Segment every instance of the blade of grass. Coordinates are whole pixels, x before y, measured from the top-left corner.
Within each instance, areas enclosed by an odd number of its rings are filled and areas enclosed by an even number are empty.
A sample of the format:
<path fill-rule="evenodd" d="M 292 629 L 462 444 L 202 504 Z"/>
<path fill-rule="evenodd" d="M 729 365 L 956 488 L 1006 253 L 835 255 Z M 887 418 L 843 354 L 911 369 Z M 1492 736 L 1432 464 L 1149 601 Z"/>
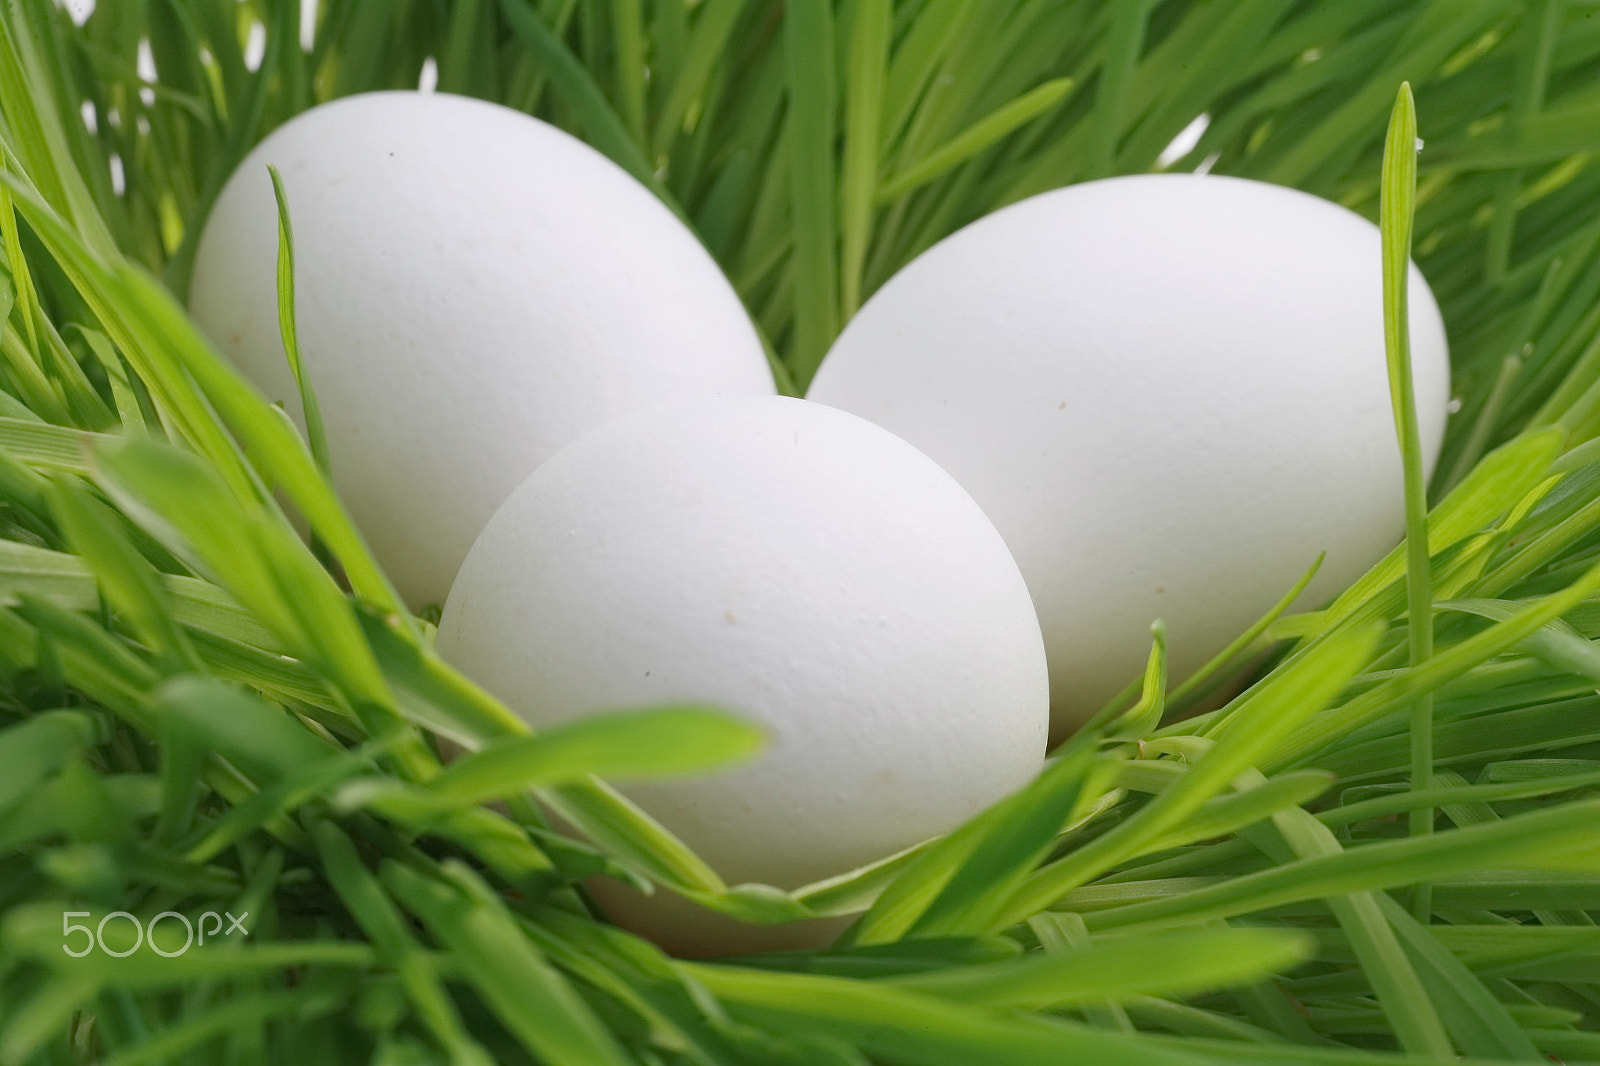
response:
<path fill-rule="evenodd" d="M 1002 929 L 1045 907 L 1064 893 L 1086 883 L 1118 863 L 1137 856 L 1269 752 L 1276 742 L 1333 699 L 1371 654 L 1379 635 L 1375 628 L 1346 631 L 1341 638 L 1326 645 L 1324 653 L 1313 665 L 1304 660 L 1295 668 L 1285 670 L 1253 692 L 1235 709 L 1215 738 L 1216 744 L 1173 786 L 1114 829 L 1035 873 L 1014 894 L 991 928 Z"/>
<path fill-rule="evenodd" d="M 1402 83 L 1394 106 L 1384 152 L 1381 221 L 1383 249 L 1384 322 L 1390 389 L 1403 465 L 1406 525 L 1409 664 L 1414 668 L 1427 660 L 1433 652 L 1433 622 L 1426 489 L 1410 355 L 1407 280 L 1410 267 L 1411 236 L 1418 146 L 1415 107 L 1409 83 Z M 1432 785 L 1433 759 L 1433 694 L 1420 693 L 1413 704 L 1411 718 L 1411 779 L 1413 790 Z M 1434 812 L 1426 807 L 1410 811 L 1408 827 L 1412 835 L 1432 833 Z M 1426 885 L 1417 885 L 1412 892 L 1413 911 L 1421 922 L 1431 920 L 1431 899 Z"/>
<path fill-rule="evenodd" d="M 805 390 L 839 328 L 836 234 L 836 177 L 833 164 L 836 124 L 834 22 L 830 3 L 795 4 L 786 8 L 783 33 L 789 104 L 788 142 L 791 210 L 793 221 L 795 278 L 794 339 L 791 369 L 797 386 Z"/>
<path fill-rule="evenodd" d="M 849 30 L 848 61 L 845 84 L 845 122 L 840 199 L 841 233 L 841 322 L 849 322 L 861 304 L 863 274 L 870 235 L 875 194 L 878 187 L 882 131 L 881 124 L 887 74 L 892 17 L 891 0 L 858 0 Z"/>
<path fill-rule="evenodd" d="M 1136 903 L 1086 914 L 1090 929 L 1165 928 L 1251 913 L 1298 901 L 1446 879 L 1480 870 L 1485 854 L 1514 867 L 1575 871 L 1589 878 L 1600 865 L 1592 830 L 1595 818 L 1600 815 L 1600 803 L 1584 800 L 1517 815 L 1499 822 L 1420 837 L 1385 841 L 1236 877 L 1171 898 Z"/>
<path fill-rule="evenodd" d="M 885 985 L 812 975 L 774 974 L 682 962 L 677 967 L 743 1014 L 781 1031 L 798 1031 L 842 1038 L 873 1054 L 913 1066 L 969 1066 L 976 1062 L 1004 1066 L 1042 1066 L 1047 1063 L 1092 1062 L 1100 1066 L 1193 1066 L 1216 1060 L 1162 1047 L 1145 1038 L 1097 1031 L 1069 1023 L 1011 1015 Z"/>
<path fill-rule="evenodd" d="M 529 788 L 580 780 L 590 774 L 612 778 L 650 778 L 698 774 L 749 759 L 766 743 L 765 733 L 735 716 L 695 705 L 603 714 L 553 726 L 536 735 L 504 740 L 455 762 L 429 783 L 430 789 L 448 803 L 471 804 L 512 795 Z"/>
<path fill-rule="evenodd" d="M 1136 995 L 1176 996 L 1222 988 L 1295 966 L 1310 954 L 1312 942 L 1307 934 L 1275 929 L 1215 929 L 1186 931 L 1135 938 L 1097 940 L 1069 953 L 1030 955 L 1014 960 L 939 970 L 888 979 L 891 985 L 971 1004 L 1039 1009 L 1107 1001 L 1119 1002 Z M 1149 966 L 1152 957 L 1162 959 L 1159 969 Z"/>
<path fill-rule="evenodd" d="M 329 822 L 317 822 L 312 831 L 327 878 L 350 914 L 373 941 L 377 954 L 396 970 L 408 997 L 419 1018 L 449 1054 L 455 1066 L 492 1066 L 493 1059 L 466 1029 L 430 955 L 414 940 L 409 923 L 363 864 L 350 838 Z"/>
<path fill-rule="evenodd" d="M 962 163 L 993 145 L 1014 131 L 1057 106 L 1074 89 L 1075 83 L 1072 78 L 1058 78 L 1040 85 L 967 127 L 940 147 L 884 181 L 878 190 L 876 200 L 881 205 L 893 201 L 942 176 Z"/>
<path fill-rule="evenodd" d="M 309 450 L 318 468 L 326 477 L 331 469 L 325 430 L 316 395 L 302 362 L 299 349 L 295 313 L 295 291 L 294 282 L 295 260 L 293 232 L 286 193 L 281 176 L 275 165 L 267 164 L 277 204 L 279 244 L 276 276 L 280 335 L 289 366 L 296 383 L 304 414 Z"/>
<path fill-rule="evenodd" d="M 649 161 L 590 73 L 562 40 L 550 28 L 528 0 L 501 0 L 500 9 L 514 32 L 530 51 L 540 59 L 553 84 L 579 117 L 590 140 L 597 148 L 650 189 L 671 209 L 688 223 L 688 218 L 672 196 L 656 179 Z"/>
<path fill-rule="evenodd" d="M 629 1066 L 633 1061 L 563 977 L 519 931 L 499 900 L 460 862 L 447 860 L 441 870 L 450 884 L 428 879 L 392 859 L 380 867 L 381 882 L 428 926 L 431 932 L 462 960 L 466 976 L 502 1022 L 529 1051 L 548 1061 L 579 1066 Z"/>

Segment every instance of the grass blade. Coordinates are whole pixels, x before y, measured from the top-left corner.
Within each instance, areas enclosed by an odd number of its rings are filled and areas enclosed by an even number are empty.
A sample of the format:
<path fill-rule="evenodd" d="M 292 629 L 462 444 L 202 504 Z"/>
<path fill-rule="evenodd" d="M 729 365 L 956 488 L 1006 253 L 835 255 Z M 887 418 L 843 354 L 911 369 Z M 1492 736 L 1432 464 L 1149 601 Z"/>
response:
<path fill-rule="evenodd" d="M 507 739 L 457 761 L 431 781 L 428 787 L 449 803 L 472 804 L 513 795 L 526 789 L 582 780 L 590 775 L 629 779 L 699 774 L 750 758 L 765 742 L 765 734 L 738 717 L 698 707 L 685 706 L 603 714 L 553 726 L 534 736 Z"/>
<path fill-rule="evenodd" d="M 1413 669 L 1428 659 L 1433 651 L 1433 621 L 1425 478 L 1410 355 L 1407 287 L 1416 178 L 1417 135 L 1414 103 L 1409 83 L 1402 83 L 1395 103 L 1384 152 L 1381 224 L 1383 251 L 1384 323 L 1390 389 L 1403 465 L 1406 522 L 1407 580 L 1409 661 Z M 1413 705 L 1411 719 L 1411 779 L 1413 789 L 1430 787 L 1433 779 L 1433 702 L 1431 693 L 1420 693 Z M 1432 832 L 1434 813 L 1426 807 L 1410 811 L 1409 829 L 1414 836 Z M 1416 886 L 1412 902 L 1419 920 L 1427 921 L 1432 914 L 1427 886 Z"/>
<path fill-rule="evenodd" d="M 783 31 L 789 101 L 788 139 L 791 207 L 794 222 L 795 308 L 793 375 L 797 386 L 804 391 L 839 328 L 835 202 L 836 178 L 833 165 L 836 124 L 834 29 L 830 3 L 793 4 L 786 9 Z"/>

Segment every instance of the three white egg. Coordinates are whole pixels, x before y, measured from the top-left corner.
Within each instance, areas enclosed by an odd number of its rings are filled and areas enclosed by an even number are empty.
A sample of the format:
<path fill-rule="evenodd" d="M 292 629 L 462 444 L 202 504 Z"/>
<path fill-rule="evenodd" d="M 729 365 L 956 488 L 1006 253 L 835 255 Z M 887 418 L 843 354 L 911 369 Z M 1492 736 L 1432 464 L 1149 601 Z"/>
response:
<path fill-rule="evenodd" d="M 227 184 L 200 242 L 190 299 L 195 317 L 229 357 L 299 416 L 276 322 L 277 215 L 265 163 L 276 163 L 288 191 L 297 240 L 296 296 L 302 354 L 325 415 L 336 487 L 410 604 L 445 603 L 440 652 L 537 726 L 608 708 L 687 700 L 722 704 L 766 724 L 775 744 L 753 767 L 689 782 L 628 789 L 728 879 L 792 887 L 860 865 L 952 828 L 1038 772 L 1051 716 L 1060 737 L 1138 672 L 1154 617 L 1167 620 L 1176 672 L 1198 665 L 1259 616 L 1323 550 L 1329 558 L 1307 601 L 1339 589 L 1394 544 L 1402 530 L 1400 480 L 1384 359 L 1378 231 L 1352 212 L 1296 191 L 1223 177 L 1151 176 L 1093 182 L 1042 195 L 982 219 L 930 249 L 876 293 L 836 342 L 805 401 L 776 397 L 762 346 L 735 294 L 699 243 L 650 192 L 584 144 L 520 113 L 461 97 L 385 92 L 310 110 L 268 137 Z M 1442 435 L 1449 376 L 1442 325 L 1424 281 L 1412 270 L 1411 326 L 1419 415 L 1430 464 Z M 615 899 L 633 926 L 692 949 L 682 910 Z"/>

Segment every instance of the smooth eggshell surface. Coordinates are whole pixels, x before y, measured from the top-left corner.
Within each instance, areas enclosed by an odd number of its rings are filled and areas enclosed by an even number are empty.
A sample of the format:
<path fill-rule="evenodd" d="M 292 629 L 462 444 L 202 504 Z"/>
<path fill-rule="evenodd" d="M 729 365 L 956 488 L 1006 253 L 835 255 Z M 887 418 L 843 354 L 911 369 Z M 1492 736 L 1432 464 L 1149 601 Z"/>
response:
<path fill-rule="evenodd" d="M 1295 190 L 1222 176 L 1148 175 L 1078 184 L 1017 203 L 956 232 L 905 267 L 868 301 L 830 350 L 807 396 L 884 425 L 941 464 L 977 499 L 1008 541 L 1033 593 L 1049 652 L 1055 735 L 1076 726 L 1138 674 L 1149 652 L 1151 621 L 1166 621 L 1174 680 L 1204 663 L 1272 606 L 1324 550 L 1328 559 L 1299 602 L 1308 607 L 1345 587 L 1396 543 L 1403 531 L 1402 476 L 1386 373 L 1379 230 L 1340 206 Z M 1443 437 L 1449 386 L 1446 339 L 1439 311 L 1419 271 L 1409 274 L 1411 345 L 1421 437 L 1430 470 Z"/>
<path fill-rule="evenodd" d="M 280 342 L 276 289 L 278 215 L 267 164 L 276 164 L 286 188 L 295 238 L 297 335 L 326 425 L 335 483 L 378 558 L 413 608 L 442 601 L 462 558 L 494 509 L 527 474 L 563 444 L 617 415 L 663 400 L 711 394 L 772 394 L 774 383 L 759 339 L 735 293 L 700 242 L 646 188 L 589 146 L 537 119 L 498 105 L 453 95 L 390 92 L 349 97 L 309 110 L 275 131 L 252 151 L 224 188 L 203 230 L 190 289 L 190 307 L 201 328 L 246 375 L 299 419 L 301 406 Z"/>
<path fill-rule="evenodd" d="M 537 727 L 598 711 L 672 701 L 705 701 L 747 716 L 771 731 L 770 747 L 752 764 L 701 779 L 625 786 L 625 791 L 706 859 L 728 883 L 763 882 L 788 889 L 852 869 L 948 830 L 1031 779 L 1041 766 L 1048 724 L 1047 673 L 1040 630 L 1023 579 L 993 524 L 951 477 L 906 443 L 853 415 L 790 397 L 730 397 L 678 403 L 627 416 L 585 436 L 550 459 L 509 497 L 472 548 L 447 601 L 438 634 L 439 653 Z M 681 911 L 613 893 L 612 916 L 682 950 L 695 939 Z M 719 951 L 772 943 L 753 927 L 742 945 L 719 934 Z"/>

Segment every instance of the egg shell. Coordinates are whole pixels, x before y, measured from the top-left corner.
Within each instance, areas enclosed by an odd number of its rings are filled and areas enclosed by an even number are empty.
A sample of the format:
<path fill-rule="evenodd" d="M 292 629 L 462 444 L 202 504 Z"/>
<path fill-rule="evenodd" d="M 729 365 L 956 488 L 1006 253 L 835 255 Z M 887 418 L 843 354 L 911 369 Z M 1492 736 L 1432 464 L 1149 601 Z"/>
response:
<path fill-rule="evenodd" d="M 829 351 L 807 395 L 884 425 L 942 464 L 981 504 L 1007 540 L 1033 592 L 1050 657 L 1055 736 L 1065 735 L 1137 675 L 1149 653 L 1151 621 L 1167 622 L 1174 679 L 1196 669 L 1269 609 L 1324 550 L 1327 561 L 1298 603 L 1306 608 L 1341 590 L 1395 544 L 1403 532 L 1402 472 L 1389 396 L 1383 333 L 1380 234 L 1373 224 L 1344 208 L 1297 190 L 1223 176 L 1145 175 L 1090 182 L 1039 195 L 978 220 L 920 255 L 874 294 Z M 1420 272 L 1410 268 L 1410 337 L 1422 450 L 1430 470 L 1442 440 L 1450 384 L 1446 340 L 1439 310 Z"/>
<path fill-rule="evenodd" d="M 762 345 L 738 297 L 698 240 L 649 190 L 593 149 L 554 127 L 509 108 L 462 96 L 386 91 L 344 98 L 306 111 L 275 131 L 251 152 L 221 192 L 199 241 L 189 299 L 195 320 L 228 358 L 303 424 L 298 395 L 280 341 L 276 287 L 279 222 L 267 164 L 275 164 L 284 180 L 295 237 L 297 329 L 302 355 L 326 424 L 334 483 L 378 558 L 413 608 L 442 601 L 463 556 L 494 509 L 531 470 L 566 442 L 618 415 L 656 402 L 710 394 L 773 394 L 775 385 Z"/>
<path fill-rule="evenodd" d="M 724 397 L 677 403 L 626 416 L 585 436 L 550 459 L 509 497 L 474 544 L 445 605 L 436 643 L 443 656 L 537 727 L 599 711 L 677 701 L 704 701 L 746 716 L 770 730 L 770 746 L 751 764 L 699 779 L 629 785 L 624 791 L 698 852 L 729 883 L 762 882 L 789 889 L 853 869 L 952 828 L 1029 780 L 1041 767 L 1048 722 L 1047 675 L 1042 640 L 1025 584 L 1002 539 L 972 499 L 944 471 L 903 441 L 853 415 L 791 397 Z M 613 893 L 613 917 L 686 950 L 697 939 L 683 909 Z M 767 944 L 755 926 L 746 940 L 719 935 L 724 951 Z"/>

